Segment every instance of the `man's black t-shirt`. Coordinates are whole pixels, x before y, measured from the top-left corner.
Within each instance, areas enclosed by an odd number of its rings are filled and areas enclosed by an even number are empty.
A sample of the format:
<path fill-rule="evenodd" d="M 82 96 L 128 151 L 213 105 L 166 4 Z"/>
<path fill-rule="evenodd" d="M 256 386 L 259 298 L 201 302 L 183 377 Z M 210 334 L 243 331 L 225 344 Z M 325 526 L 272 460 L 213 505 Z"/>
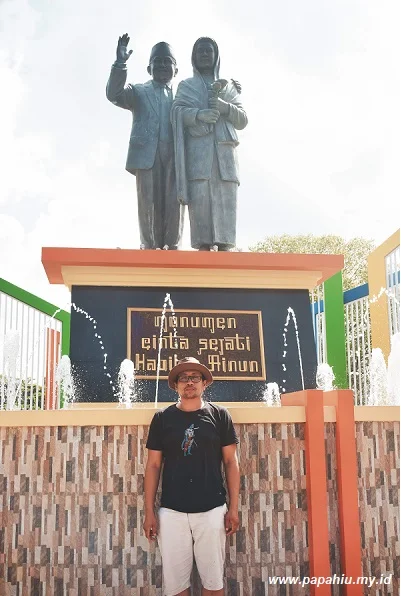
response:
<path fill-rule="evenodd" d="M 224 488 L 221 468 L 222 462 L 222 447 L 238 442 L 230 414 L 225 408 L 207 402 L 201 409 L 190 412 L 183 411 L 174 404 L 156 413 L 152 420 L 146 445 L 147 449 L 162 451 L 164 460 L 161 506 L 182 512 L 190 513 L 203 512 L 222 505 L 226 502 L 226 492 Z"/>

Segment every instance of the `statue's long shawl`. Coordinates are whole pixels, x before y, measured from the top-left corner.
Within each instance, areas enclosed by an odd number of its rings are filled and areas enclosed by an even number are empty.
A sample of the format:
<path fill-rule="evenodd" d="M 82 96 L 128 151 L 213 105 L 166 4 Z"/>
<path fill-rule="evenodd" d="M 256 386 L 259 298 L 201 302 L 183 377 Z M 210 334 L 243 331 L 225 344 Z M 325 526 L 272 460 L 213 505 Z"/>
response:
<path fill-rule="evenodd" d="M 184 116 L 185 111 L 189 109 L 208 109 L 208 90 L 201 76 L 194 70 L 194 77 L 184 80 L 179 84 L 172 108 L 171 116 L 175 145 L 175 161 L 178 201 L 183 204 L 188 204 L 187 186 L 185 156 L 185 139 Z M 221 117 L 215 125 L 197 121 L 195 125 L 187 127 L 187 133 L 194 137 L 205 136 L 215 129 L 215 142 L 220 143 L 229 142 L 238 145 L 238 139 L 236 131 L 232 124 Z M 218 96 L 223 100 L 233 104 L 240 104 L 238 92 L 234 84 L 230 82 Z"/>

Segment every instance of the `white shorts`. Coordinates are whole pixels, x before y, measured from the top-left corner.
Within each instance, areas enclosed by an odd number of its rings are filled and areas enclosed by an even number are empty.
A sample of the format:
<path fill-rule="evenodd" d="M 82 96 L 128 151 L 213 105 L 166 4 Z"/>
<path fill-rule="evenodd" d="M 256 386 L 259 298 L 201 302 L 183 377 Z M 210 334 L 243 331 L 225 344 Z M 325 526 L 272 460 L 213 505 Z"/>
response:
<path fill-rule="evenodd" d="M 209 511 L 197 513 L 183 513 L 163 507 L 159 509 L 159 523 L 158 544 L 161 552 L 163 576 L 163 595 L 168 596 L 174 596 L 189 587 L 194 556 L 203 587 L 209 590 L 219 590 L 223 588 L 226 534 L 225 530 L 224 517 L 228 508 L 225 504 Z"/>

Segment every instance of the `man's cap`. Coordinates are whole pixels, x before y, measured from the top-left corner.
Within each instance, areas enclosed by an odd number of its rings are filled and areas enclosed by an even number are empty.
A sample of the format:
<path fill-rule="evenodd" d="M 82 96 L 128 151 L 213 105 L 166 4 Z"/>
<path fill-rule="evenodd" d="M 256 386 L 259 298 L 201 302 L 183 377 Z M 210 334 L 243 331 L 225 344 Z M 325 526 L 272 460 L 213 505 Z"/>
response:
<path fill-rule="evenodd" d="M 156 56 L 163 57 L 170 56 L 176 63 L 176 60 L 173 49 L 167 42 L 160 42 L 153 46 L 153 47 L 151 51 L 150 59 L 149 60 L 149 65 Z"/>
<path fill-rule="evenodd" d="M 203 376 L 206 382 L 207 386 L 213 383 L 213 377 L 211 371 L 204 365 L 199 362 L 196 358 L 191 357 L 187 357 L 178 361 L 177 363 L 171 370 L 168 377 L 168 384 L 171 389 L 175 390 L 175 384 L 177 380 L 178 375 L 187 370 L 192 370 L 199 371 Z"/>

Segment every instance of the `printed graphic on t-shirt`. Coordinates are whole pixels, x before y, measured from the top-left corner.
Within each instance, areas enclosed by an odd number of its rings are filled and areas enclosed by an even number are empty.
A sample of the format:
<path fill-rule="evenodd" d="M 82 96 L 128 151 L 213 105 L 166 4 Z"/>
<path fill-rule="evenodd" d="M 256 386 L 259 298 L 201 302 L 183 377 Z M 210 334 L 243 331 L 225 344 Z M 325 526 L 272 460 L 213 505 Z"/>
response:
<path fill-rule="evenodd" d="M 181 444 L 181 448 L 184 452 L 184 456 L 191 455 L 192 455 L 191 451 L 193 446 L 197 445 L 194 437 L 195 435 L 195 431 L 200 427 L 194 427 L 194 424 L 192 424 L 185 430 L 184 434 L 184 438 Z"/>

